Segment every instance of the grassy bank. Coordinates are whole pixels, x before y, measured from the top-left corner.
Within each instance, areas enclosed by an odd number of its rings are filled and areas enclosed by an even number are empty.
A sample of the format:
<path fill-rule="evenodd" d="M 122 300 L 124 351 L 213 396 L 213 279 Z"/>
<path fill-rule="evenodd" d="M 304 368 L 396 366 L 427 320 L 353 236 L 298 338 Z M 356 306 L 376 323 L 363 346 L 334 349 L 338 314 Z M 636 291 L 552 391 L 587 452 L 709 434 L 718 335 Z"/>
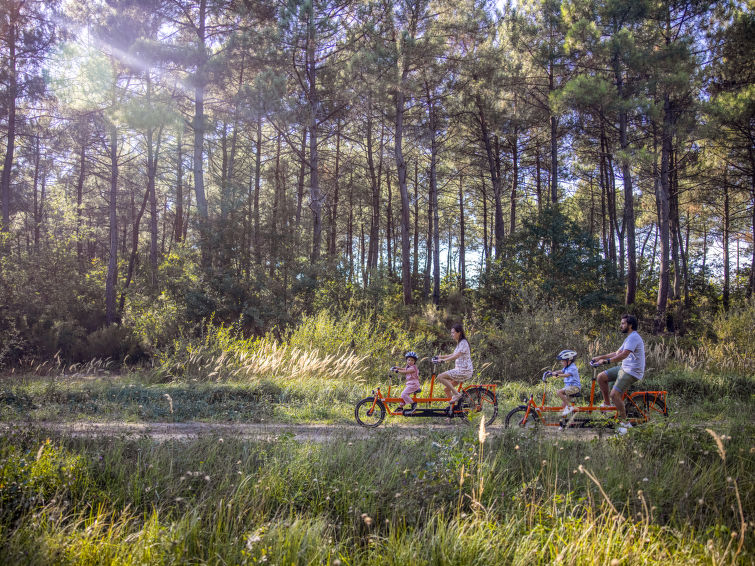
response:
<path fill-rule="evenodd" d="M 712 434 L 700 429 L 649 427 L 625 437 L 589 442 L 546 439 L 512 432 L 481 440 L 478 431 L 436 434 L 414 441 L 402 440 L 385 431 L 370 439 L 321 444 L 300 444 L 285 436 L 269 443 L 212 438 L 186 443 L 153 443 L 149 441 L 48 439 L 31 430 L 0 438 L 0 560 L 4 563 L 47 564 L 139 563 L 398 564 L 610 564 L 652 563 L 693 564 L 751 563 L 755 550 L 750 525 L 755 498 L 755 451 L 752 425 L 735 425 Z"/>

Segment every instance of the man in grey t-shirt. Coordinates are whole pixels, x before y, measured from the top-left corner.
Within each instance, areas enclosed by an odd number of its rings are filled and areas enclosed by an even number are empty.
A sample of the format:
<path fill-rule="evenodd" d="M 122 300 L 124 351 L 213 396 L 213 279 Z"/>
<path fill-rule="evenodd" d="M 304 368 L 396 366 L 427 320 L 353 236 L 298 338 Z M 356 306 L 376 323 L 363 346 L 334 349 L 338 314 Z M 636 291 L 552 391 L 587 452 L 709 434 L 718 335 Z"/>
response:
<path fill-rule="evenodd" d="M 622 420 L 626 420 L 626 409 L 622 399 L 624 393 L 635 383 L 643 378 L 645 367 L 645 358 L 644 343 L 637 331 L 637 318 L 632 315 L 626 314 L 622 316 L 620 329 L 622 333 L 628 334 L 621 347 L 615 352 L 597 356 L 590 361 L 594 365 L 600 365 L 601 362 L 608 363 L 622 361 L 621 366 L 616 366 L 599 374 L 597 380 L 606 405 L 610 403 L 615 406 Z M 625 433 L 627 428 L 631 428 L 631 423 L 622 423 L 618 430 L 621 434 Z M 609 383 L 614 384 L 609 394 Z"/>

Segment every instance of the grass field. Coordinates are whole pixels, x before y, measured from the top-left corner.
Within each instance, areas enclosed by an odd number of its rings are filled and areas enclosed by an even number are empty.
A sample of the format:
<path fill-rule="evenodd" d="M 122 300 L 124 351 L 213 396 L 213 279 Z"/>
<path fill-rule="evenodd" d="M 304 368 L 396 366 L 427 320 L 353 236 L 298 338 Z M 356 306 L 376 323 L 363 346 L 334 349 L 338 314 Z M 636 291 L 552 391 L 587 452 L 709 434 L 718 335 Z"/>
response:
<path fill-rule="evenodd" d="M 48 438 L 32 428 L 3 437 L 0 443 L 2 471 L 0 494 L 0 556 L 2 563 L 123 564 L 152 563 L 397 564 L 409 561 L 420 564 L 628 564 L 645 563 L 698 564 L 750 563 L 753 558 L 751 511 L 755 502 L 755 426 L 739 423 L 711 433 L 698 428 L 650 426 L 625 436 L 587 442 L 505 431 L 481 441 L 479 430 L 460 429 L 452 433 L 431 433 L 421 439 L 403 440 L 388 429 L 366 440 L 344 438 L 330 443 L 299 443 L 285 435 L 269 443 L 210 438 L 189 442 L 154 443 L 148 440 Z"/>
<path fill-rule="evenodd" d="M 486 438 L 474 427 L 429 431 L 410 439 L 396 434 L 396 426 L 377 430 L 367 439 L 349 438 L 354 402 L 367 392 L 371 384 L 321 378 L 309 380 L 200 381 L 156 382 L 151 374 L 58 377 L 6 376 L 0 384 L 0 419 L 24 424 L 0 439 L 0 562 L 35 564 L 174 564 L 197 563 L 226 564 L 641 564 L 748 564 L 755 559 L 752 525 L 755 502 L 755 433 L 752 378 L 669 370 L 647 384 L 670 389 L 670 423 L 642 427 L 621 438 L 608 434 L 589 440 L 504 430 L 499 426 Z M 179 443 L 119 438 L 70 439 L 39 430 L 34 423 L 80 420 L 118 422 L 246 422 L 331 423 L 344 433 L 325 443 L 299 443 L 286 433 L 272 442 L 213 437 Z M 521 395 L 540 386 L 511 381 L 498 387 L 502 414 L 518 403 Z"/>

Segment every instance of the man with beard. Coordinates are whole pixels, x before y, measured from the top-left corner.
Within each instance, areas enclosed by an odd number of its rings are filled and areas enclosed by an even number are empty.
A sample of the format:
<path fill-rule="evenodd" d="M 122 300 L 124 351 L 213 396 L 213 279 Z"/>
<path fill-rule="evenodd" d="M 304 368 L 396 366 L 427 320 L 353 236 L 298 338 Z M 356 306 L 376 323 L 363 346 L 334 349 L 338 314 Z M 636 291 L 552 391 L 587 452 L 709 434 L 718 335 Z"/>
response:
<path fill-rule="evenodd" d="M 594 357 L 591 362 L 594 366 L 603 363 L 612 363 L 621 361 L 621 366 L 616 366 L 600 373 L 597 379 L 604 401 L 604 406 L 610 404 L 616 407 L 621 421 L 618 430 L 619 434 L 625 434 L 632 425 L 627 420 L 626 409 L 622 397 L 635 383 L 643 378 L 645 367 L 645 358 L 644 343 L 637 331 L 637 320 L 635 316 L 625 313 L 621 318 L 620 332 L 628 335 L 618 351 Z M 609 394 L 609 383 L 614 384 Z"/>

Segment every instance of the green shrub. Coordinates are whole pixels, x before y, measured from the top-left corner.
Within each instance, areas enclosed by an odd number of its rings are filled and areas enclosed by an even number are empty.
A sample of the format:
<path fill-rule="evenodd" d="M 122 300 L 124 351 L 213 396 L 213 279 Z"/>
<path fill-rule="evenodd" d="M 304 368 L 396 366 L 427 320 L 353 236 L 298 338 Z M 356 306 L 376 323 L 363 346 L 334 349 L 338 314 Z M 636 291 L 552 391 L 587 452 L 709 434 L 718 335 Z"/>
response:
<path fill-rule="evenodd" d="M 96 331 L 87 336 L 86 351 L 79 355 L 79 360 L 102 359 L 111 359 L 117 362 L 127 361 L 136 363 L 145 357 L 145 352 L 138 339 L 134 334 L 132 330 L 123 326 L 111 325 Z"/>

